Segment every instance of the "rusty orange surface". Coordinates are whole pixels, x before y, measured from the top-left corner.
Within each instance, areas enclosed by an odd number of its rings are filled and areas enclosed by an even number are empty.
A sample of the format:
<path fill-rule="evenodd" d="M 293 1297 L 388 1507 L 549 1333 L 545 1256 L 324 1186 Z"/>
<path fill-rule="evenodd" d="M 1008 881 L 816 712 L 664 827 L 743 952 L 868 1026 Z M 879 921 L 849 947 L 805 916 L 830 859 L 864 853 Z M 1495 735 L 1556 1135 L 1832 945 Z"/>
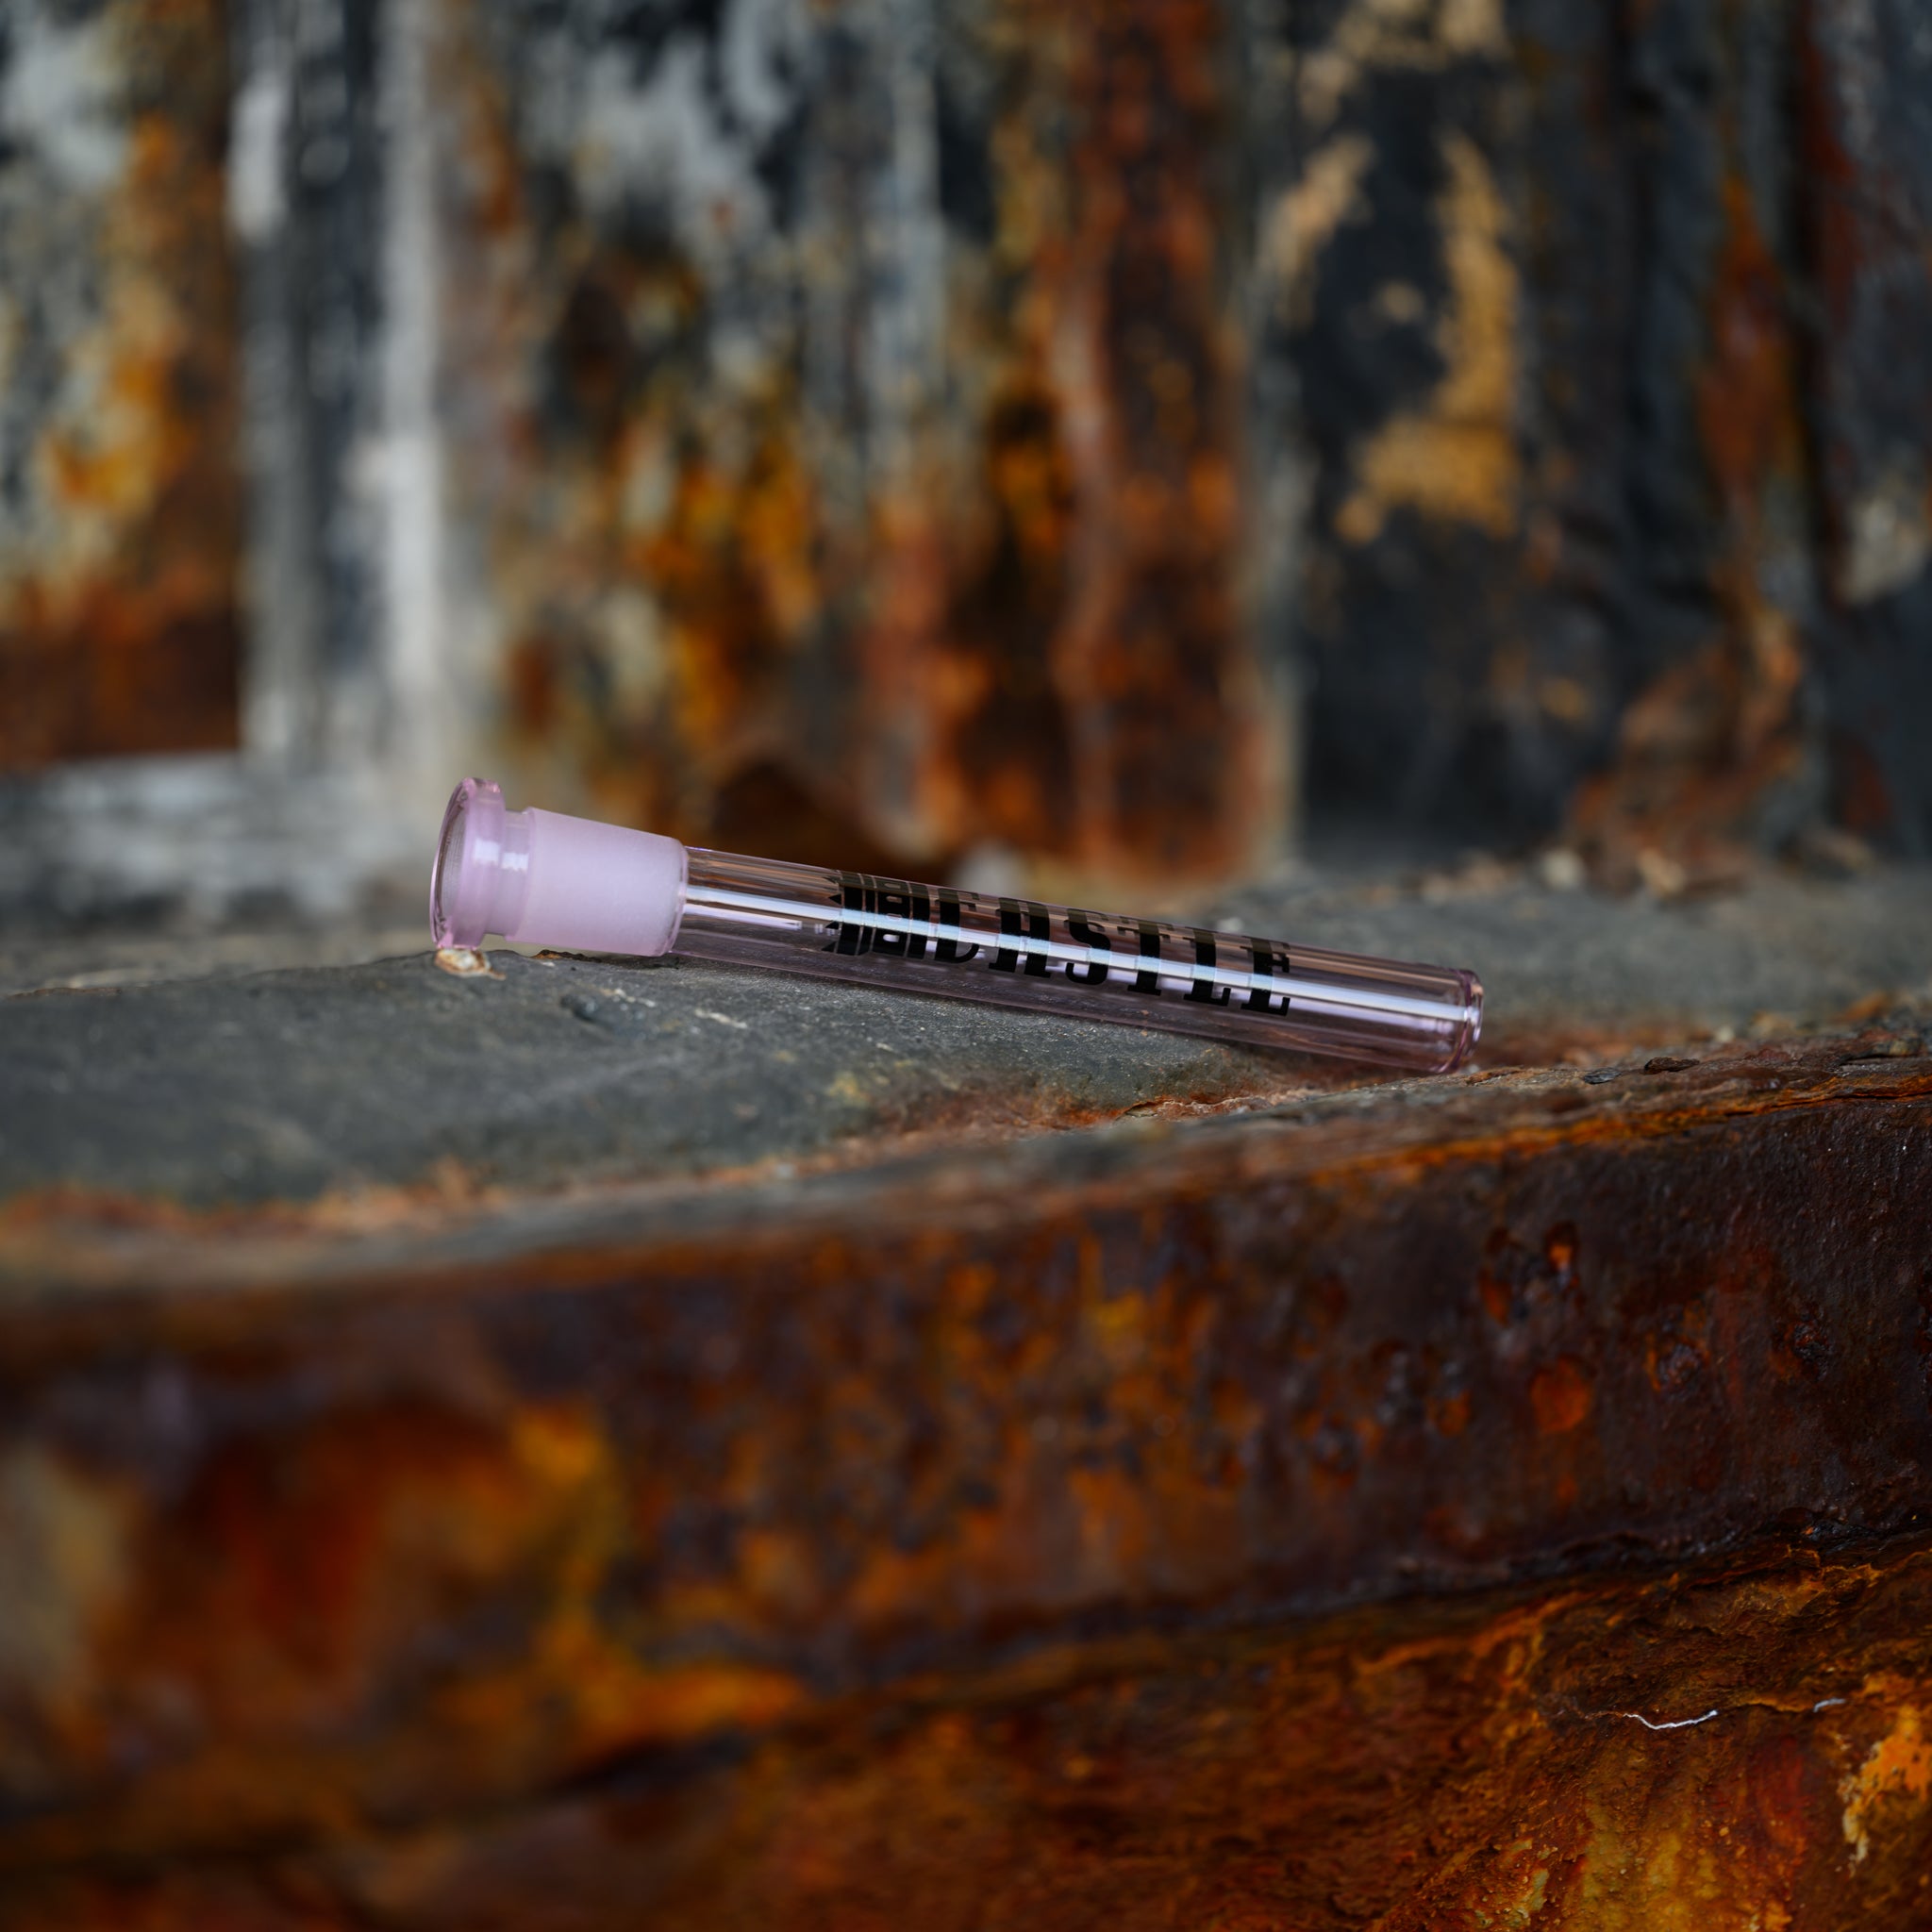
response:
<path fill-rule="evenodd" d="M 437 10 L 436 74 L 450 158 L 445 280 L 455 508 L 476 546 L 502 637 L 502 755 L 532 779 L 702 843 L 928 872 L 988 845 L 1086 878 L 1173 882 L 1233 876 L 1271 844 L 1282 826 L 1281 736 L 1241 593 L 1241 345 L 1237 325 L 1231 20 L 1209 0 L 1137 0 L 1086 16 L 1005 0 L 960 25 L 988 96 L 970 135 L 985 233 L 899 179 L 885 101 L 902 48 L 891 25 L 850 8 L 815 9 L 799 31 L 796 120 L 756 149 L 744 126 L 723 120 L 706 137 L 728 180 L 711 211 L 680 204 L 676 172 L 608 192 L 594 132 L 541 154 L 521 30 L 456 0 Z M 677 82 L 662 49 L 610 56 L 646 115 Z M 549 49 L 567 77 L 584 57 Z"/>
<path fill-rule="evenodd" d="M 224 748 L 238 741 L 240 517 L 238 331 L 225 207 L 228 73 L 225 10 L 209 0 L 114 0 L 52 61 L 91 58 L 111 75 L 110 96 L 87 111 L 112 124 L 87 136 L 113 154 L 112 178 L 68 193 L 42 179 L 8 236 L 17 280 L 0 306 L 18 364 L 8 377 L 24 427 L 11 541 L 0 555 L 0 768 L 109 754 Z M 35 331 L 49 338 L 32 358 L 18 353 Z M 27 57 L 44 27 L 24 33 L 15 58 Z"/>
<path fill-rule="evenodd" d="M 1 1355 L 0 1552 L 31 1588 L 0 1660 L 0 1858 L 15 1871 L 77 1856 L 235 1849 L 509 1803 L 636 1752 L 664 1761 L 940 1672 L 971 1672 L 1114 1630 L 1197 1631 L 1427 1584 L 1440 1591 L 1724 1543 L 1784 1525 L 1828 1537 L 1908 1530 L 1931 1504 L 1924 1230 L 1932 1220 L 1932 1073 L 1878 1032 L 1589 1074 L 1506 1073 L 1282 1116 L 1063 1136 L 792 1183 L 491 1209 L 364 1234 L 124 1226 L 13 1228 Z"/>
<path fill-rule="evenodd" d="M 1932 1924 L 1932 1568 L 1921 1541 L 1883 1548 L 1769 1546 L 1663 1574 L 1561 1579 L 1513 1592 L 1379 1605 L 1286 1627 L 1076 1641 L 1024 1660 L 837 1705 L 748 1747 L 610 1768 L 584 1788 L 511 1811 L 393 1831 L 365 1821 L 330 1843 L 124 1871 L 17 1875 L 0 1906 L 7 1932 L 106 1928 L 574 1928 L 771 1927 L 867 1932 L 911 1925 L 949 1932 L 1004 1923 L 1077 1928 L 1255 1927 L 1297 1932 L 1544 1926 L 1607 1932 L 1816 1932 Z"/>

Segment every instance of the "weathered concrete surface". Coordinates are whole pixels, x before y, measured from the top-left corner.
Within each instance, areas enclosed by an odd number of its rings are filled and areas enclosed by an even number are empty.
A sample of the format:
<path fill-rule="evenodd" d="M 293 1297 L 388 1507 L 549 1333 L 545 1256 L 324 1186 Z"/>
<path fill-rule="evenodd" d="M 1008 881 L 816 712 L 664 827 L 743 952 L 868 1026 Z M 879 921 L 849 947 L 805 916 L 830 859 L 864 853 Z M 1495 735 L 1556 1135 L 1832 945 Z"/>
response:
<path fill-rule="evenodd" d="M 457 979 L 421 955 L 358 966 L 116 991 L 115 978 L 142 975 L 142 948 L 119 972 L 78 941 L 0 947 L 0 984 L 59 985 L 86 958 L 85 989 L 0 1004 L 0 1081 L 16 1105 L 0 1125 L 0 1195 L 69 1188 L 203 1208 L 429 1188 L 528 1190 L 860 1155 L 913 1133 L 958 1139 L 1078 1124 L 1155 1107 L 1170 1112 L 1265 1103 L 1373 1078 L 1343 1063 L 1303 1060 L 1112 1026 L 1065 1023 L 682 962 L 648 965 L 492 954 L 495 977 Z M 1932 999 L 1932 876 L 1907 870 L 1835 882 L 1766 875 L 1749 892 L 1677 905 L 1546 890 L 1520 874 L 1480 869 L 1412 890 L 1332 883 L 1237 896 L 1226 913 L 1241 930 L 1298 934 L 1346 949 L 1475 966 L 1488 989 L 1486 1066 L 1563 1058 L 1591 1065 L 1640 1048 L 1789 1029 Z M 223 971 L 224 942 L 212 939 L 186 963 Z M 226 972 L 251 957 L 229 947 Z"/>
<path fill-rule="evenodd" d="M 23 1108 L 0 1132 L 0 1170 L 8 1194 L 65 1186 L 206 1207 L 282 1203 L 357 1190 L 435 1186 L 524 1189 L 683 1174 L 823 1155 L 840 1142 L 925 1128 L 1067 1124 L 1171 1098 L 1213 1101 L 1281 1081 L 1280 1071 L 1246 1053 L 1159 1039 L 1120 1027 L 1020 1024 L 986 1008 L 782 982 L 754 973 L 682 962 L 655 968 L 494 954 L 496 978 L 455 979 L 425 955 L 345 971 L 293 972 L 221 985 L 31 996 L 0 1008 L 15 1038 L 3 1077 Z M 192 1135 L 156 1130 L 192 1108 Z"/>
<path fill-rule="evenodd" d="M 0 939 L 0 998 L 45 991 L 87 991 L 151 985 L 169 981 L 244 977 L 283 969 L 357 966 L 403 958 L 413 952 L 423 938 L 421 917 L 384 925 L 353 921 L 321 930 L 298 926 L 194 932 L 175 930 L 70 932 L 54 937 L 11 935 Z"/>
<path fill-rule="evenodd" d="M 1551 890 L 1539 874 L 1477 861 L 1462 870 L 1359 886 L 1340 875 L 1291 894 L 1240 893 L 1226 902 L 1239 929 L 1322 935 L 1322 943 L 1380 955 L 1467 963 L 1478 970 L 1486 988 L 1485 1064 L 1558 1059 L 1591 1046 L 1613 1053 L 1620 1039 L 1641 1043 L 1812 1024 L 1924 997 L 1932 872 L 1907 867 L 1837 880 L 1765 871 L 1743 891 L 1674 901 Z"/>
<path fill-rule="evenodd" d="M 91 0 L 75 7 L 24 0 L 8 8 L 0 58 L 0 769 L 104 754 L 225 746 L 236 742 L 239 669 L 238 337 L 226 233 L 225 154 L 228 108 L 225 15 L 218 0 Z"/>
<path fill-rule="evenodd" d="M 1523 1925 L 1651 1932 L 1925 1926 L 1932 1837 L 1928 1562 L 1922 1543 L 1886 1549 L 1768 1549 L 1661 1575 L 1586 1580 L 1527 1593 L 1378 1607 L 1297 1626 L 1205 1638 L 1095 1640 L 964 1681 L 929 1681 L 896 1704 L 855 1699 L 747 1750 L 613 1774 L 520 1814 L 463 1820 L 429 1831 L 366 1831 L 330 1847 L 108 1874 L 17 1877 L 0 1912 L 7 1932 L 371 1929 L 376 1932 L 604 1932 L 604 1928 L 874 1928 L 1264 1926 L 1320 1932 L 1367 1924 L 1396 1932 Z"/>

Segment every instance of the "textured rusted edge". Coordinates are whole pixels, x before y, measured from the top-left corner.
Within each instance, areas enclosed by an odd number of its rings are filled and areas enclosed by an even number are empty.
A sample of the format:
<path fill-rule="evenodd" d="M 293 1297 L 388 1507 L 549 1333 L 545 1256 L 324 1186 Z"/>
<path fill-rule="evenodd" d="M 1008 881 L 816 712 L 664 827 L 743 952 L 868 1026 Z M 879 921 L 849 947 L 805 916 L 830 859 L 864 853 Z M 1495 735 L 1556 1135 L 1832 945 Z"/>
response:
<path fill-rule="evenodd" d="M 1329 1926 L 1370 1922 L 1397 1932 L 1513 1922 L 1670 1932 L 1790 1924 L 1820 1928 L 1921 1924 L 1932 1791 L 1923 1726 L 1932 1682 L 1924 1541 L 1816 1552 L 1772 1545 L 1660 1575 L 1603 1577 L 1462 1599 L 1367 1607 L 1286 1628 L 1093 1641 L 958 1678 L 829 1706 L 746 1748 L 625 1768 L 509 1811 L 249 1857 L 16 1875 L 0 1913 L 6 1932 L 244 1925 L 263 1932 L 341 1924 L 419 1932 L 511 1923 L 531 1932 L 901 1924 L 950 1932 L 1000 1922 L 1124 1932 L 1185 1924 Z"/>
<path fill-rule="evenodd" d="M 1066 1209 L 1142 1200 L 1154 1176 L 1162 1191 L 1216 1191 L 1253 1181 L 1313 1181 L 1388 1167 L 1537 1154 L 1570 1144 L 1670 1136 L 1694 1124 L 1864 1099 L 1917 1100 L 1932 1092 L 1932 1065 L 1920 1038 L 1877 1024 L 1855 1031 L 1710 1045 L 1591 1069 L 1515 1064 L 1447 1077 L 1367 1082 L 1190 1119 L 1174 1110 L 1138 1108 L 1089 1124 L 1074 1118 L 991 1145 L 946 1141 L 894 1155 L 872 1144 L 818 1171 L 795 1163 L 525 1196 L 492 1191 L 479 1201 L 432 1192 L 199 1213 L 81 1191 L 8 1203 L 0 1221 L 0 1316 L 16 1337 L 73 1335 L 80 1349 L 133 1324 L 169 1336 L 252 1322 L 251 1307 L 278 1322 L 310 1293 L 319 1312 L 358 1297 L 459 1293 L 515 1283 L 536 1265 L 556 1280 L 624 1267 L 702 1266 L 715 1254 L 776 1255 L 801 1240 L 863 1224 L 883 1236 L 915 1227 L 1004 1225 Z"/>
<path fill-rule="evenodd" d="M 1899 1530 L 1932 1504 L 1923 1229 L 1932 1216 L 1932 1069 L 1868 1040 L 1756 1049 L 1698 1069 L 1670 1061 L 1605 1081 L 1525 1074 L 1442 1089 L 1430 1121 L 1397 1130 L 1386 1102 L 1286 1119 L 1031 1142 L 945 1185 L 928 1165 L 718 1205 L 708 1226 L 577 1217 L 519 1256 L 476 1239 L 471 1263 L 375 1268 L 322 1288 L 264 1269 L 251 1290 L 162 1289 L 13 1305 L 5 1317 L 7 1533 L 35 1593 L 38 1669 L 8 1673 L 6 1859 L 309 1832 L 509 1797 L 621 1753 L 758 1729 L 852 1690 L 1139 1624 L 1183 1629 L 1419 1586 L 1456 1587 L 1726 1541 L 1771 1525 Z"/>

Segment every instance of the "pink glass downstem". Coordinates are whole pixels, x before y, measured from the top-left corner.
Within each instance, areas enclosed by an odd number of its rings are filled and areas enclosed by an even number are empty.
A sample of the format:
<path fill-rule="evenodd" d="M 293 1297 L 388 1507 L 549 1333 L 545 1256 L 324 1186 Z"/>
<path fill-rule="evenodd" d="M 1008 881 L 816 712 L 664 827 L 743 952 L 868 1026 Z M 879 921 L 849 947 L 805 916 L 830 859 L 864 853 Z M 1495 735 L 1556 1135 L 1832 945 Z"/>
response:
<path fill-rule="evenodd" d="M 1465 1059 L 1479 1036 L 1483 991 L 1472 972 L 1365 958 L 1186 924 L 680 846 L 668 839 L 537 811 L 506 813 L 496 786 L 468 779 L 452 801 L 438 856 L 431 916 L 439 943 L 478 944 L 486 932 L 562 948 L 685 956 L 1302 1052 L 1342 1056 L 1422 1072 L 1448 1071 Z"/>

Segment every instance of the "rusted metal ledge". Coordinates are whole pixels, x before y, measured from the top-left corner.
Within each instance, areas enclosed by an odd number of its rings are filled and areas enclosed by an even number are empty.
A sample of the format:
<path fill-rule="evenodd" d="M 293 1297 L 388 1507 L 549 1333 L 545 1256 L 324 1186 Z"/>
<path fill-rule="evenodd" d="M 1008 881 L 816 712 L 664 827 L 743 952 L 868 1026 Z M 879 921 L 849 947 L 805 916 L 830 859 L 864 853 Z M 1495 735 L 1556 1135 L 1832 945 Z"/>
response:
<path fill-rule="evenodd" d="M 44 1198 L 10 1217 L 0 1368 L 7 1423 L 0 1535 L 29 1591 L 7 1621 L 3 1856 L 9 1865 L 282 1843 L 505 1805 L 606 1765 L 800 1724 L 845 1700 L 1121 1634 L 1222 1631 L 1357 1598 L 1562 1574 L 1786 1533 L 1908 1532 L 1932 1504 L 1925 1229 L 1932 1224 L 1932 1060 L 1906 1021 L 1831 1037 L 1733 1045 L 1598 1070 L 1529 1071 L 1316 1094 L 1259 1116 L 1112 1125 L 811 1175 L 486 1203 L 358 1226 L 340 1203 L 203 1215 Z"/>
<path fill-rule="evenodd" d="M 1787 1543 L 1661 1574 L 1586 1578 L 1524 1591 L 1365 1607 L 1274 1630 L 1176 1637 L 1146 1634 L 1058 1646 L 1013 1665 L 838 1704 L 756 1744 L 639 1767 L 524 1809 L 225 1859 L 16 1875 L 0 1904 L 5 1932 L 378 1927 L 387 1932 L 657 1928 L 975 1927 L 997 1923 L 1133 1932 L 1185 1924 L 1424 1932 L 1479 1925 L 1581 1925 L 1619 1932 L 1741 1932 L 1752 1926 L 1925 1925 L 1932 1834 L 1925 1721 L 1932 1570 L 1924 1542 L 1818 1553 Z"/>

